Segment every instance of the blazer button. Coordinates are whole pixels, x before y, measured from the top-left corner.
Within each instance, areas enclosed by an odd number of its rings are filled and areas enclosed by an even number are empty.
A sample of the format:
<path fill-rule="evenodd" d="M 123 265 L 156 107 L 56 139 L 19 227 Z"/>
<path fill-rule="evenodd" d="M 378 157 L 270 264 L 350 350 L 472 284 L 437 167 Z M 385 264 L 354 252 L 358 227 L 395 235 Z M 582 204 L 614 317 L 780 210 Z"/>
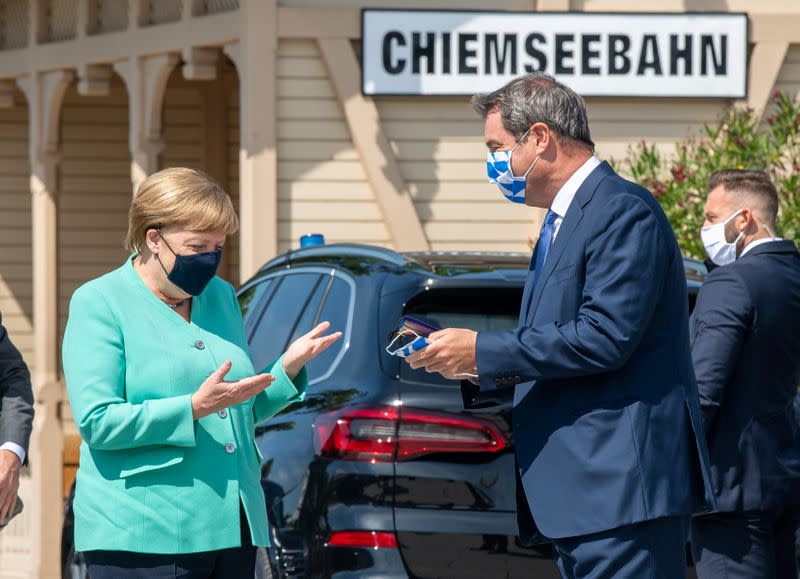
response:
<path fill-rule="evenodd" d="M 223 409 L 217 412 L 219 418 L 224 419 L 226 418 L 228 414 L 226 409 Z"/>
<path fill-rule="evenodd" d="M 197 340 L 194 345 L 198 350 L 203 350 L 205 347 L 205 345 L 203 341 L 201 340 Z"/>
<path fill-rule="evenodd" d="M 229 454 L 231 454 L 235 452 L 235 447 L 233 443 L 227 443 L 225 446 L 225 451 Z"/>

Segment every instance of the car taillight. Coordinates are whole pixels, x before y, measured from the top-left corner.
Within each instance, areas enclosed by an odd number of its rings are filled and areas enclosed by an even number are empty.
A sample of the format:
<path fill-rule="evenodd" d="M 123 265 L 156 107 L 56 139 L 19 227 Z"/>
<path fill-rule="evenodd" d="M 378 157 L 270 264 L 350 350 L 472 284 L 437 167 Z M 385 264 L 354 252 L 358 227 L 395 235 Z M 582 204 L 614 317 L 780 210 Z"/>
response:
<path fill-rule="evenodd" d="M 315 433 L 315 448 L 319 455 L 334 458 L 378 462 L 407 461 L 433 453 L 492 453 L 500 451 L 507 447 L 507 442 L 502 434 L 492 422 L 478 417 L 414 408 L 387 406 L 371 406 L 354 408 L 318 416 L 314 423 Z"/>
<path fill-rule="evenodd" d="M 390 532 L 348 531 L 338 531 L 332 533 L 327 542 L 327 546 L 340 546 L 370 548 L 398 548 L 397 538 L 394 533 Z"/>

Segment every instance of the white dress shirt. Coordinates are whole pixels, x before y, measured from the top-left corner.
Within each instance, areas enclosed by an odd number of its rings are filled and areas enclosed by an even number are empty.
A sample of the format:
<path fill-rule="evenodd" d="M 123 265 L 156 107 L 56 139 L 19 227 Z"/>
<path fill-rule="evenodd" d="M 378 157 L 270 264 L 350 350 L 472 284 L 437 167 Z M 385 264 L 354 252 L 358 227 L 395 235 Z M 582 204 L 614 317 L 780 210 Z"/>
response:
<path fill-rule="evenodd" d="M 578 190 L 591 173 L 602 163 L 596 156 L 592 155 L 587 161 L 572 174 L 559 191 L 554 199 L 550 209 L 557 215 L 554 221 L 554 229 L 552 242 L 554 242 L 557 236 L 564 218 Z"/>
<path fill-rule="evenodd" d="M 739 256 L 739 258 L 743 257 L 749 251 L 757 246 L 772 242 L 778 241 L 782 241 L 782 238 L 774 237 L 770 237 L 768 238 L 764 238 L 754 241 L 749 244 L 744 248 Z"/>
<path fill-rule="evenodd" d="M 6 442 L 0 445 L 0 450 L 9 450 L 15 453 L 19 458 L 22 464 L 24 464 L 26 456 L 26 452 L 22 447 L 17 444 L 13 442 Z"/>

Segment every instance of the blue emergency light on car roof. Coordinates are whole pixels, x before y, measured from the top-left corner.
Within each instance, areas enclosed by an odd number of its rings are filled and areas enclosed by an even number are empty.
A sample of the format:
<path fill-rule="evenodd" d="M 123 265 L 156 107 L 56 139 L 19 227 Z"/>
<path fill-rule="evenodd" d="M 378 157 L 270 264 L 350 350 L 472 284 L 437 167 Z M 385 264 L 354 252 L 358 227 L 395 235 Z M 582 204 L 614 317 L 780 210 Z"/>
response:
<path fill-rule="evenodd" d="M 318 246 L 325 244 L 325 240 L 324 235 L 317 233 L 313 233 L 305 235 L 300 238 L 300 247 L 303 248 Z"/>

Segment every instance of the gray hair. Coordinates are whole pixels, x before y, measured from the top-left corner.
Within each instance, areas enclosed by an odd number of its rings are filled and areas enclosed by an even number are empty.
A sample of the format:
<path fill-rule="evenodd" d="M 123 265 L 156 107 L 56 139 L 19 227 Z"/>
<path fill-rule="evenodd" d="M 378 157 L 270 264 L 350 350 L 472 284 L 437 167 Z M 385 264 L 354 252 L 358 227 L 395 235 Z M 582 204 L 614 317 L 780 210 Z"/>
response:
<path fill-rule="evenodd" d="M 491 93 L 473 95 L 472 106 L 484 120 L 490 112 L 499 107 L 504 128 L 512 134 L 518 142 L 532 125 L 538 122 L 544 123 L 561 138 L 584 144 L 594 151 L 594 143 L 591 139 L 586 108 L 583 99 L 569 87 L 559 82 L 551 75 L 541 72 L 534 72 L 515 79 Z"/>

